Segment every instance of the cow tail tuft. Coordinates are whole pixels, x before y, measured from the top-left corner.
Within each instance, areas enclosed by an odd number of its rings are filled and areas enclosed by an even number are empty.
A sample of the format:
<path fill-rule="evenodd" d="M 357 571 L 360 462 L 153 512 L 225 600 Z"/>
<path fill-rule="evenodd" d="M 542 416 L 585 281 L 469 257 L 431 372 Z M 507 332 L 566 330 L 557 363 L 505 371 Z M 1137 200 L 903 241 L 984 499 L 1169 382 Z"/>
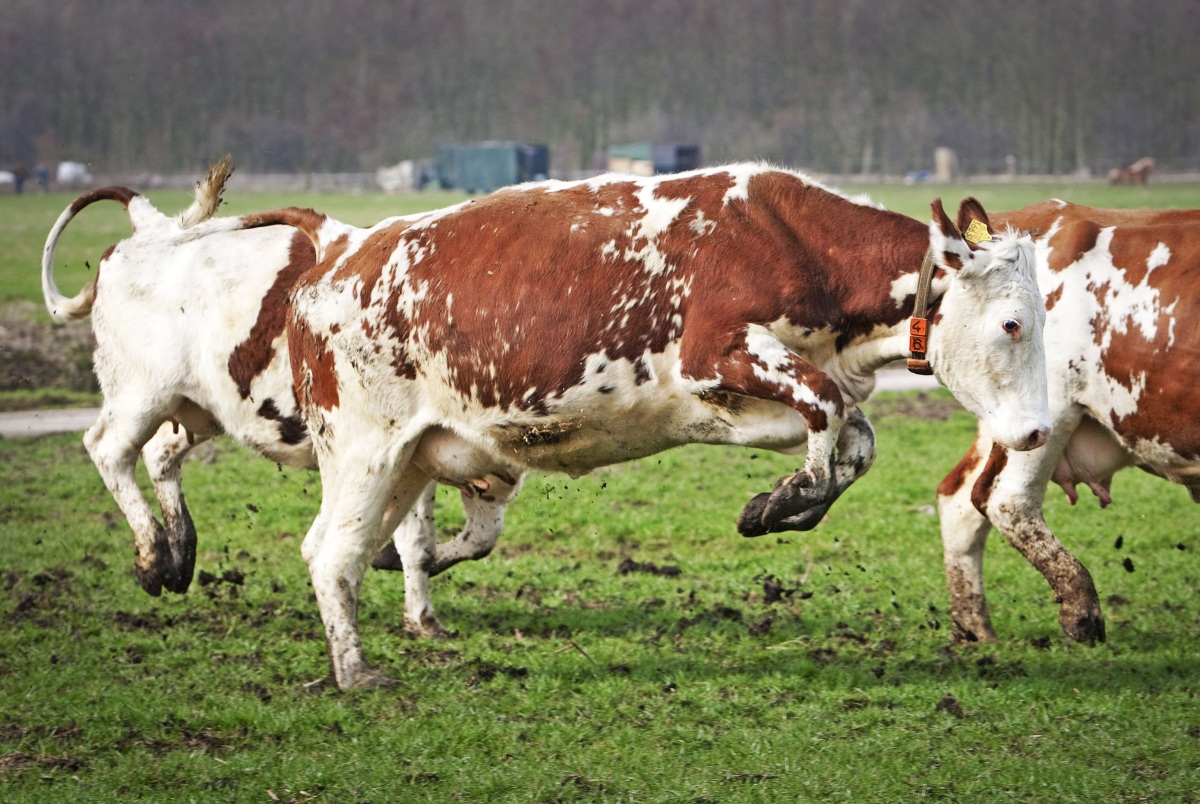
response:
<path fill-rule="evenodd" d="M 183 229 L 192 227 L 213 217 L 222 203 L 225 186 L 234 169 L 232 157 L 227 154 L 211 164 L 204 179 L 197 183 L 195 190 L 195 197 L 191 205 L 176 217 L 176 224 Z"/>

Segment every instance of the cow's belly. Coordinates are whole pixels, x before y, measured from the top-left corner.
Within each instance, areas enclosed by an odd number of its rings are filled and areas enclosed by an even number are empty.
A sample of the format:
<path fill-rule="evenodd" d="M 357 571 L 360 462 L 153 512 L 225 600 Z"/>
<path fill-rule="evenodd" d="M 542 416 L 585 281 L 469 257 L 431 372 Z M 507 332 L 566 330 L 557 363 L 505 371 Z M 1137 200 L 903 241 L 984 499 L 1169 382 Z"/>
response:
<path fill-rule="evenodd" d="M 735 445 L 784 450 L 803 443 L 808 433 L 805 421 L 797 411 L 781 404 L 730 394 L 693 394 L 682 390 L 665 394 L 660 392 L 639 400 L 639 404 L 610 402 L 603 398 L 586 405 L 563 403 L 547 416 L 516 415 L 494 422 L 483 434 L 505 458 L 529 468 L 580 475 L 599 467 L 641 458 L 674 447 L 692 443 Z"/>
<path fill-rule="evenodd" d="M 599 354 L 589 356 L 582 381 L 560 395 L 525 399 L 524 404 L 500 407 L 481 404 L 476 394 L 466 395 L 447 380 L 454 373 L 435 357 L 425 357 L 420 379 L 397 379 L 392 363 L 382 363 L 371 353 L 356 366 L 358 381 L 339 384 L 340 406 L 350 411 L 371 411 L 370 416 L 380 428 L 409 439 L 434 426 L 452 432 L 476 449 L 494 457 L 498 466 L 581 475 L 600 467 L 640 458 L 688 443 L 733 445 L 785 450 L 805 443 L 808 425 L 799 411 L 780 403 L 707 389 L 704 384 L 680 378 L 675 348 L 663 353 L 645 356 L 638 367 L 624 359 L 611 359 Z M 534 390 L 540 384 L 531 378 L 524 385 Z"/>
<path fill-rule="evenodd" d="M 317 468 L 314 450 L 296 403 L 292 389 L 291 372 L 285 339 L 279 338 L 271 360 L 250 382 L 248 396 L 243 398 L 228 369 L 229 361 L 228 350 L 211 349 L 199 360 L 192 374 L 193 387 L 189 391 L 191 397 L 214 416 L 225 434 L 271 460 L 284 465 L 310 469 Z"/>

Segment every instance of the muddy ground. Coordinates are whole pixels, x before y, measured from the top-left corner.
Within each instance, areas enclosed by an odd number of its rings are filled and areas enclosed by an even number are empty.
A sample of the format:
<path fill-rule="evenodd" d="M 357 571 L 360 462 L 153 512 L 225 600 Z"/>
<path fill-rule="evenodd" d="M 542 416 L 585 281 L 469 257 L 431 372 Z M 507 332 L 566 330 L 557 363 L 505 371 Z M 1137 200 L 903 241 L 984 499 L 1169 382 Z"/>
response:
<path fill-rule="evenodd" d="M 95 343 L 90 324 L 88 320 L 60 325 L 41 320 L 39 306 L 29 301 L 18 301 L 0 305 L 0 391 L 43 389 L 48 388 L 76 391 L 98 391 L 98 386 L 92 368 L 92 354 Z"/>

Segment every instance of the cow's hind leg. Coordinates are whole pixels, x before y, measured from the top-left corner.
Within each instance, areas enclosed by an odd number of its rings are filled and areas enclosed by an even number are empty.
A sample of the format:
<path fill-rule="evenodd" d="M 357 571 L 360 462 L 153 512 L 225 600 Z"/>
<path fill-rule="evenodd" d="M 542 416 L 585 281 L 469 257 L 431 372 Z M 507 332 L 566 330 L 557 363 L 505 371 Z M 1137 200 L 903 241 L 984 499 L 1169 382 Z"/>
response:
<path fill-rule="evenodd" d="M 142 456 L 159 502 L 174 570 L 171 579 L 163 584 L 169 591 L 181 594 L 186 593 L 193 577 L 196 557 L 197 541 L 196 531 L 185 501 L 182 489 L 181 468 L 184 458 L 193 447 L 209 438 L 210 436 L 190 434 L 175 422 L 168 422 L 163 424 L 142 449 Z"/>
<path fill-rule="evenodd" d="M 398 550 L 399 546 L 410 541 L 421 542 L 428 539 L 436 539 L 435 501 L 437 484 L 430 482 L 407 514 L 400 518 L 397 512 L 388 511 L 391 519 L 399 518 L 399 522 L 391 538 L 372 560 L 371 568 L 392 571 L 405 571 L 405 566 Z"/>
<path fill-rule="evenodd" d="M 318 606 L 326 630 L 331 668 L 336 683 L 340 688 L 389 686 L 393 681 L 366 664 L 357 623 L 359 592 L 365 570 L 387 536 L 382 530 L 385 510 L 406 513 L 426 487 L 427 477 L 409 464 L 412 444 L 368 453 L 351 450 L 329 450 L 320 455 L 323 492 L 321 510 L 301 549 L 308 565 Z M 386 444 L 387 434 L 371 434 L 356 441 L 356 445 Z"/>
<path fill-rule="evenodd" d="M 465 560 L 478 560 L 490 555 L 503 530 L 505 507 L 515 496 L 521 484 L 520 478 L 514 485 L 494 476 L 489 476 L 491 487 L 486 494 L 463 492 L 462 499 L 466 520 L 463 528 L 453 539 L 438 544 L 434 562 L 430 569 L 430 575 L 434 576 Z"/>
<path fill-rule="evenodd" d="M 808 531 L 817 525 L 836 499 L 870 468 L 875 458 L 875 439 L 873 429 L 861 410 L 856 407 L 849 410 L 839 436 L 834 462 L 834 485 L 829 501 L 787 519 L 768 521 L 764 515 L 772 493 L 759 494 L 747 504 L 739 518 L 738 526 L 739 532 L 746 536 L 757 536 L 772 532 L 789 531 Z"/>
<path fill-rule="evenodd" d="M 378 568 L 382 562 L 380 558 L 394 556 L 394 564 L 388 568 L 403 569 L 405 589 L 404 610 L 404 626 L 406 633 L 418 637 L 442 637 L 448 634 L 436 617 L 432 603 L 429 586 L 430 570 L 434 562 L 437 548 L 435 519 L 433 514 L 436 484 L 426 478 L 423 488 L 414 504 L 406 511 L 401 507 L 392 507 L 385 516 L 383 527 L 385 532 L 392 532 L 391 543 L 384 548 L 372 563 Z M 392 525 L 398 521 L 398 525 L 392 531 Z"/>
<path fill-rule="evenodd" d="M 442 636 L 447 633 L 436 617 L 430 596 L 429 579 L 462 561 L 483 559 L 492 551 L 502 531 L 505 505 L 514 497 L 521 485 L 520 478 L 514 482 L 489 474 L 486 479 L 488 487 L 484 492 L 467 485 L 461 495 L 466 518 L 463 529 L 450 541 L 437 543 L 433 509 L 436 484 L 430 482 L 417 503 L 396 529 L 390 551 L 386 547 L 372 564 L 378 567 L 386 561 L 387 567 L 403 569 L 405 576 L 405 630 L 416 637 Z"/>
<path fill-rule="evenodd" d="M 167 533 L 159 523 L 137 484 L 136 477 L 136 461 L 141 448 L 150 438 L 163 419 L 149 413 L 150 408 L 139 404 L 126 414 L 120 405 L 107 400 L 97 420 L 85 434 L 83 440 L 90 457 L 133 531 L 135 540 L 135 572 L 139 583 L 146 592 L 153 596 L 161 594 L 162 587 L 176 584 L 175 574 L 176 570 Z"/>

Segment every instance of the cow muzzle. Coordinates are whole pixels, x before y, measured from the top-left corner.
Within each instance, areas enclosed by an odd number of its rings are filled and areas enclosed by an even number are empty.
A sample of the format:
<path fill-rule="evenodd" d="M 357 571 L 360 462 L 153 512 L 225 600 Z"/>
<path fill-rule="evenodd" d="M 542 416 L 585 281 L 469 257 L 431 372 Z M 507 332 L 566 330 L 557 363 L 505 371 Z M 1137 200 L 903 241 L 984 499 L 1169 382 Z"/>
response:
<path fill-rule="evenodd" d="M 1029 451 L 1044 446 L 1049 439 L 1050 431 L 1049 427 L 1039 427 L 1027 431 L 1015 438 L 1004 438 L 994 435 L 994 439 L 1004 447 L 1018 451 Z"/>

